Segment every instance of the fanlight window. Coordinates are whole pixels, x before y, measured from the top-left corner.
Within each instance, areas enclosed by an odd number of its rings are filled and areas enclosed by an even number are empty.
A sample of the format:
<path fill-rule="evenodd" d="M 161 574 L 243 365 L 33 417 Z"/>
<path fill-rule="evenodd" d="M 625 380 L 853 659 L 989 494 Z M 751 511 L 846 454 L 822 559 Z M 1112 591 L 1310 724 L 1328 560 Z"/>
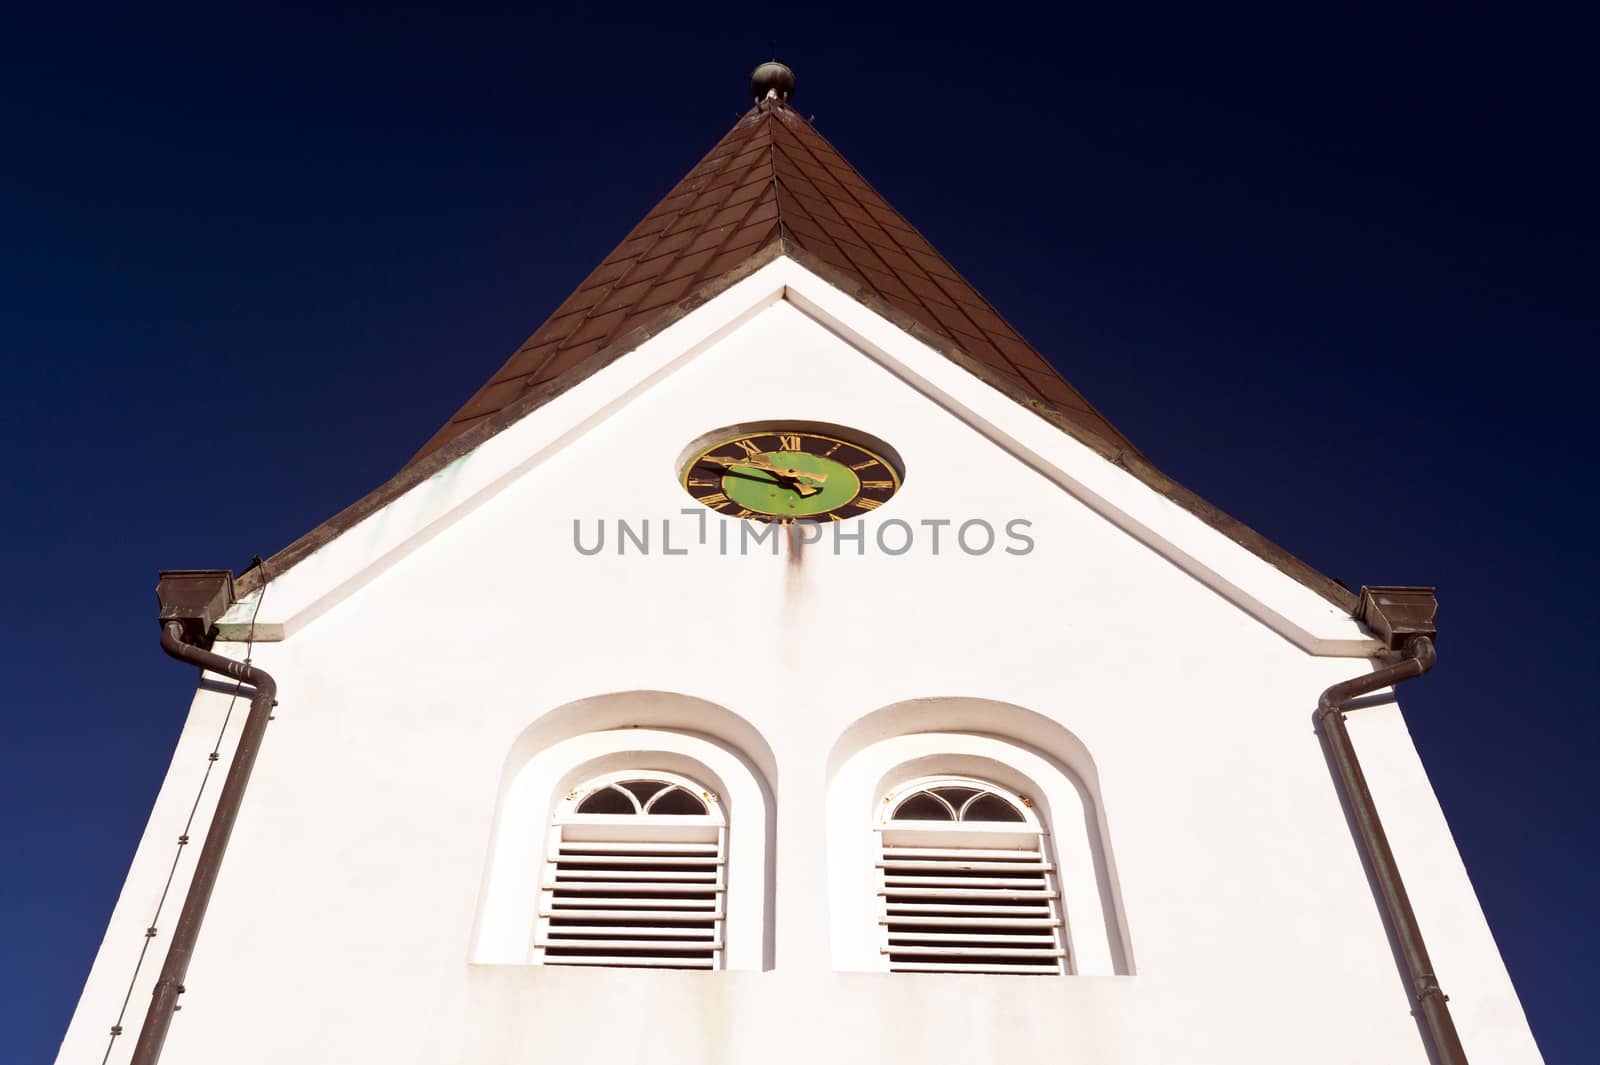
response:
<path fill-rule="evenodd" d="M 593 789 L 577 805 L 576 812 L 580 814 L 635 815 L 707 815 L 709 794 L 703 798 L 674 783 L 658 780 L 628 780 Z"/>
<path fill-rule="evenodd" d="M 954 972 L 1060 974 L 1067 971 L 1067 953 L 1056 869 L 1047 856 L 1044 830 L 1027 799 L 979 780 L 945 778 L 915 782 L 885 798 L 878 828 L 881 838 L 880 880 L 882 951 L 892 972 Z"/>
<path fill-rule="evenodd" d="M 633 773 L 602 778 L 572 792 L 560 805 L 551 827 L 534 945 L 543 964 L 693 969 L 715 969 L 722 964 L 726 877 L 727 831 L 717 796 L 695 782 L 669 773 Z"/>
<path fill-rule="evenodd" d="M 1012 802 L 983 787 L 944 785 L 920 790 L 899 801 L 889 817 L 893 821 L 943 821 L 976 823 L 1027 822 L 1027 817 Z"/>

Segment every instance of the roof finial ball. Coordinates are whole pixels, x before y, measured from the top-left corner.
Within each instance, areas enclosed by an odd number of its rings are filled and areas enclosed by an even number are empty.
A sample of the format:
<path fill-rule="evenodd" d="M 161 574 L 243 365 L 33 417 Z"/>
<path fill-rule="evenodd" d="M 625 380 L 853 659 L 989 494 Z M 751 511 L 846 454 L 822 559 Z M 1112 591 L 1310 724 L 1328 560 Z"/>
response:
<path fill-rule="evenodd" d="M 751 94 L 758 102 L 767 99 L 777 99 L 785 102 L 795 89 L 796 77 L 793 71 L 785 64 L 772 60 L 761 64 L 752 72 L 750 84 Z"/>

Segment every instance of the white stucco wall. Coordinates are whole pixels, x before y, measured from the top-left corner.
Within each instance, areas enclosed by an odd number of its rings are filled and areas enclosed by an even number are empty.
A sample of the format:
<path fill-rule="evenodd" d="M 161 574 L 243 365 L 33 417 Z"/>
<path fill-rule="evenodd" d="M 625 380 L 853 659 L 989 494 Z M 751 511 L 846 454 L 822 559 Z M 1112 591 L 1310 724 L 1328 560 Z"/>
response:
<path fill-rule="evenodd" d="M 1012 1060 L 1024 1055 L 1110 1063 L 1425 1063 L 1425 1047 L 1310 717 L 1319 690 L 1367 667 L 1347 654 L 1365 638 L 1326 604 L 1039 420 L 786 262 L 777 263 L 442 473 L 412 497 L 266 589 L 257 661 L 279 680 L 280 700 L 167 1044 L 169 1065 L 272 1062 L 744 1062 Z M 758 833 L 760 857 L 741 859 L 746 894 L 761 893 L 765 942 L 728 948 L 739 970 L 707 974 L 536 968 L 484 949 L 483 928 L 507 918 L 487 886 L 518 846 L 496 838 L 517 774 L 563 743 L 589 758 L 584 733 L 629 728 L 702 738 L 724 754 L 731 792 L 730 845 Z M 1082 785 L 1076 830 L 1100 855 L 1098 898 L 1071 900 L 1074 938 L 1098 936 L 1082 974 L 1062 978 L 872 974 L 847 930 L 866 924 L 849 894 L 860 856 L 842 833 L 869 828 L 875 749 L 929 730 L 982 735 L 989 756 L 1010 746 Z M 794 419 L 844 424 L 889 441 L 906 461 L 905 487 L 867 529 L 901 518 L 918 534 L 905 555 L 834 553 L 827 541 L 794 554 L 719 555 L 715 515 L 703 546 L 673 467 L 688 442 L 721 425 Z M 1400 716 L 1392 705 L 1358 712 L 1350 722 L 1470 1056 L 1486 1063 L 1538 1062 L 1538 1053 Z M 58 1061 L 98 1060 L 226 698 L 202 691 Z M 966 555 L 945 538 L 935 556 L 921 520 L 1031 521 L 1032 553 Z M 651 522 L 652 552 L 574 549 L 573 520 Z M 136 986 L 129 1026 L 137 1027 L 157 963 Z M 662 520 L 685 555 L 659 553 Z M 1057 815 L 1072 805 L 1058 782 L 1048 804 Z"/>

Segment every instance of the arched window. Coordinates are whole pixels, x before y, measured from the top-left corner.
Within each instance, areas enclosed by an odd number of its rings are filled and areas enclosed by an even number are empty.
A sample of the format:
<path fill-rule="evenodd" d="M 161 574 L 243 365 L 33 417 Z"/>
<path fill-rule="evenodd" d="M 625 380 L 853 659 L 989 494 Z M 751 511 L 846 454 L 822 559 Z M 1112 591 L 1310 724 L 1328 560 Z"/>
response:
<path fill-rule="evenodd" d="M 941 776 L 907 782 L 883 798 L 877 827 L 880 837 L 881 950 L 892 972 L 1065 973 L 1067 954 L 1056 869 L 1047 856 L 1044 829 L 1027 798 L 980 779 Z"/>
<path fill-rule="evenodd" d="M 693 962 L 695 968 L 711 967 L 749 972 L 770 968 L 775 951 L 771 909 L 775 895 L 774 808 L 770 749 L 751 727 L 715 705 L 669 693 L 626 692 L 573 702 L 539 717 L 514 741 L 502 772 L 469 959 L 480 965 L 587 964 L 639 965 L 641 957 Z M 562 844 L 650 843 L 631 858 L 688 857 L 699 861 L 670 863 L 702 871 L 698 878 L 655 878 L 676 890 L 651 894 L 661 905 L 621 907 L 598 892 L 562 888 L 561 908 L 594 914 L 593 919 L 556 911 L 556 865 L 568 868 L 578 849 L 563 857 Z M 650 883 L 651 861 L 589 863 L 644 875 L 590 879 L 588 883 Z M 595 949 L 604 940 L 648 941 L 650 953 L 613 953 Z M 675 790 L 639 795 L 622 784 L 641 781 L 671 784 Z M 713 904 L 705 905 L 706 869 L 712 869 Z M 589 897 L 592 905 L 569 907 L 567 895 Z M 694 950 L 665 949 L 698 939 Z M 582 852 L 589 858 L 606 857 L 602 848 Z M 691 845 L 684 849 L 661 850 L 667 843 Z M 678 806 L 693 796 L 704 806 Z M 621 899 L 648 897 L 640 891 Z"/>
<path fill-rule="evenodd" d="M 722 966 L 726 881 L 727 829 L 718 796 L 692 779 L 671 773 L 633 770 L 604 776 L 573 790 L 559 803 L 550 829 L 535 937 L 537 959 L 548 965 L 588 965 L 711 970 Z"/>

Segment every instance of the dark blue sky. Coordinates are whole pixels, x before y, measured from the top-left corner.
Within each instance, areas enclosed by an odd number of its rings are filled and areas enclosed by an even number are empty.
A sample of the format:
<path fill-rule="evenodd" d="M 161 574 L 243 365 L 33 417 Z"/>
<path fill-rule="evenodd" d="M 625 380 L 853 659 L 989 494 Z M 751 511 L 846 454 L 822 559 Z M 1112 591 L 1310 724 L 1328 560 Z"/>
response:
<path fill-rule="evenodd" d="M 744 78 L 773 40 L 799 73 L 799 109 L 1154 461 L 1179 481 L 1345 583 L 1438 584 L 1441 665 L 1405 690 L 1406 714 L 1542 1047 L 1551 1063 L 1588 1062 L 1600 1037 L 1590 960 L 1600 953 L 1596 669 L 1585 589 L 1594 589 L 1591 363 L 1598 347 L 1594 29 L 1527 10 L 1402 6 L 1324 15 L 1185 8 L 1053 17 L 921 5 L 907 9 L 759 5 L 503 14 L 74 11 L 57 21 L 13 12 L 0 34 L 0 329 L 8 515 L 0 530 L 10 608 L 0 618 L 4 740 L 0 745 L 0 906 L 9 926 L 0 982 L 0 1060 L 48 1061 L 63 1033 L 184 717 L 195 676 L 159 654 L 153 588 L 158 567 L 235 567 L 272 552 L 387 479 L 745 109 Z"/>

